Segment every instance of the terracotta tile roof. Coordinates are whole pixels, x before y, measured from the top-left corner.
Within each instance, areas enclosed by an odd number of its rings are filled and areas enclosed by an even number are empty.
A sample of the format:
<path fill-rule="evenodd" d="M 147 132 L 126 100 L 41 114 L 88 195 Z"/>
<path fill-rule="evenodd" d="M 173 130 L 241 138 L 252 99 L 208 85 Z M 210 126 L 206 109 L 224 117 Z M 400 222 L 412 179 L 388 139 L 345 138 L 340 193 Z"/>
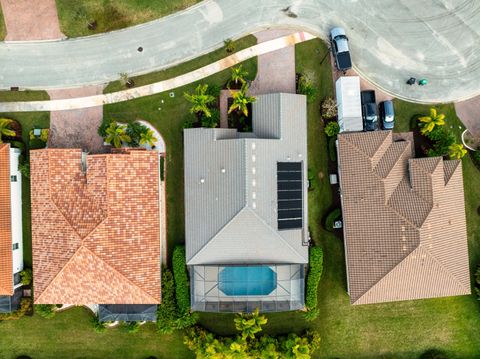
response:
<path fill-rule="evenodd" d="M 13 295 L 13 275 L 12 252 L 11 214 L 10 193 L 10 148 L 8 144 L 0 144 L 0 295 Z"/>
<path fill-rule="evenodd" d="M 406 135 L 401 142 L 394 142 L 391 131 L 378 131 L 370 133 L 347 133 L 339 135 L 339 166 L 349 292 L 352 304 L 363 304 L 456 295 L 470 294 L 470 283 L 463 186 L 461 161 L 444 161 L 440 158 L 412 159 L 413 142 Z"/>
<path fill-rule="evenodd" d="M 81 150 L 69 149 L 47 149 L 31 151 L 32 216 L 32 243 L 35 303 L 112 304 L 160 304 L 160 258 L 158 153 L 151 151 L 125 151 L 121 153 L 87 156 L 87 170 L 83 173 L 81 163 L 82 155 Z"/>

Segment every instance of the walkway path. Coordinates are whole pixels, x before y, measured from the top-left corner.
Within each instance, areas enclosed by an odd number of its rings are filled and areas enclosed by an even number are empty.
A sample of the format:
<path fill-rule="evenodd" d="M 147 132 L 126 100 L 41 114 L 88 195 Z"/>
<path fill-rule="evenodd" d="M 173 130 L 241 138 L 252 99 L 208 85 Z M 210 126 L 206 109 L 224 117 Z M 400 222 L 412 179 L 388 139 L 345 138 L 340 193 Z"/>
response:
<path fill-rule="evenodd" d="M 132 76 L 166 68 L 219 48 L 225 38 L 238 38 L 246 34 L 270 27 L 301 29 L 327 40 L 329 28 L 336 25 L 346 28 L 356 70 L 374 84 L 397 97 L 427 102 L 446 102 L 469 98 L 480 94 L 480 48 L 478 44 L 480 37 L 480 1 L 473 0 L 401 1 L 390 1 L 388 6 L 381 0 L 358 1 L 304 0 L 207 0 L 182 12 L 142 25 L 97 36 L 50 42 L 0 43 L 0 89 L 15 86 L 34 89 L 75 87 L 90 84 L 101 84 L 117 79 L 124 72 Z M 404 83 L 411 76 L 429 79 L 429 85 L 410 87 Z M 136 51 L 139 46 L 144 48 L 143 52 Z"/>
<path fill-rule="evenodd" d="M 225 58 L 198 69 L 174 78 L 143 86 L 113 93 L 65 99 L 57 99 L 46 101 L 16 102 L 4 102 L 0 103 L 0 112 L 10 112 L 51 111 L 58 111 L 79 109 L 120 102 L 167 91 L 202 79 L 253 57 L 261 55 L 287 47 L 312 39 L 314 36 L 307 33 L 301 32 L 297 33 L 261 43 L 240 51 Z"/>
<path fill-rule="evenodd" d="M 40 40 L 53 40 L 65 38 L 60 29 L 55 0 L 0 0 L 3 12 L 7 33 L 5 40 L 9 41 Z"/>
<path fill-rule="evenodd" d="M 465 126 L 470 132 L 474 137 L 480 138 L 480 96 L 478 96 L 469 100 L 455 103 L 455 108 L 457 115 Z"/>
<path fill-rule="evenodd" d="M 101 123 L 103 116 L 103 106 L 97 106 L 88 108 L 65 111 L 52 111 L 50 117 L 50 133 L 48 146 L 55 148 L 80 148 L 91 153 L 101 153 L 106 151 L 103 145 L 103 139 L 98 135 L 97 130 Z M 102 94 L 103 86 L 90 86 L 78 89 L 58 90 L 52 90 L 48 91 L 51 99 L 66 98 L 75 98 L 81 96 L 85 96 Z"/>

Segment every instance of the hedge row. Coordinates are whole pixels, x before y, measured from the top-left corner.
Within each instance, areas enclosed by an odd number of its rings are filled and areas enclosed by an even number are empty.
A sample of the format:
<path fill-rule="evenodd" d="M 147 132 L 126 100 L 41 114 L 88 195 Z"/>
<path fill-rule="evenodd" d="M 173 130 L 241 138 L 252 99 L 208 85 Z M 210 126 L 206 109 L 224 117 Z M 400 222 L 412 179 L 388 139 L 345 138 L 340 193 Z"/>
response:
<path fill-rule="evenodd" d="M 190 303 L 189 282 L 186 264 L 185 246 L 176 246 L 173 252 L 172 265 L 173 263 L 173 272 L 175 283 L 175 293 L 177 302 L 177 306 L 180 313 L 184 314 L 190 312 Z"/>
<path fill-rule="evenodd" d="M 340 208 L 336 208 L 328 214 L 325 221 L 325 229 L 331 232 L 335 231 L 334 230 L 333 226 L 334 226 L 335 221 L 340 220 L 342 216 L 342 213 Z"/>
<path fill-rule="evenodd" d="M 321 247 L 311 247 L 309 255 L 309 268 L 307 277 L 306 298 L 306 306 L 308 310 L 312 310 L 316 309 L 317 305 L 318 287 L 322 274 L 323 270 L 323 252 Z"/>
<path fill-rule="evenodd" d="M 10 313 L 0 313 L 0 321 L 7 320 L 14 320 L 18 319 L 22 317 L 26 314 L 31 311 L 32 307 L 32 303 L 31 299 L 27 298 L 22 298 L 21 301 L 20 306 L 17 310 Z"/>

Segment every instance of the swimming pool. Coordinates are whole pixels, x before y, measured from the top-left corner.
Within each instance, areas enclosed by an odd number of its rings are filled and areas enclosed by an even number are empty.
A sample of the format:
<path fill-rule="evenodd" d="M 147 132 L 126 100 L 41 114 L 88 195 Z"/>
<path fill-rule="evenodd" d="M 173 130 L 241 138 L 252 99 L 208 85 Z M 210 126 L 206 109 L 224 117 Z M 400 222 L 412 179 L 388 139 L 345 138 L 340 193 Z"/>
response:
<path fill-rule="evenodd" d="M 232 266 L 230 267 L 226 267 L 219 272 L 218 277 L 218 284 L 219 288 L 225 295 L 232 296 L 258 296 L 270 294 L 277 287 L 277 274 L 268 266 Z"/>

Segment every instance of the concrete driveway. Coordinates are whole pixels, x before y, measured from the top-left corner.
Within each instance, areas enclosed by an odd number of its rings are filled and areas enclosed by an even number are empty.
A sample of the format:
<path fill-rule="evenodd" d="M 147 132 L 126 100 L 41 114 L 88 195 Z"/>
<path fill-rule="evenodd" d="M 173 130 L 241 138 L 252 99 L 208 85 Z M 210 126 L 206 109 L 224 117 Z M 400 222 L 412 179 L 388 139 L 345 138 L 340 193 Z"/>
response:
<path fill-rule="evenodd" d="M 132 75 L 162 69 L 198 56 L 221 46 L 225 38 L 235 38 L 269 27 L 289 27 L 308 31 L 326 39 L 330 27 L 337 25 L 344 26 L 350 39 L 355 69 L 376 86 L 401 98 L 429 102 L 442 102 L 469 98 L 480 93 L 480 2 L 473 0 L 439 0 L 433 1 L 401 0 L 264 0 L 260 2 L 256 0 L 207 0 L 185 11 L 142 25 L 102 35 L 63 41 L 15 43 L 0 43 L 0 89 L 15 86 L 27 88 L 60 88 L 102 83 L 116 79 L 122 71 Z M 429 84 L 425 87 L 405 85 L 405 81 L 411 76 L 429 79 Z M 144 48 L 143 52 L 136 51 L 139 46 Z"/>

